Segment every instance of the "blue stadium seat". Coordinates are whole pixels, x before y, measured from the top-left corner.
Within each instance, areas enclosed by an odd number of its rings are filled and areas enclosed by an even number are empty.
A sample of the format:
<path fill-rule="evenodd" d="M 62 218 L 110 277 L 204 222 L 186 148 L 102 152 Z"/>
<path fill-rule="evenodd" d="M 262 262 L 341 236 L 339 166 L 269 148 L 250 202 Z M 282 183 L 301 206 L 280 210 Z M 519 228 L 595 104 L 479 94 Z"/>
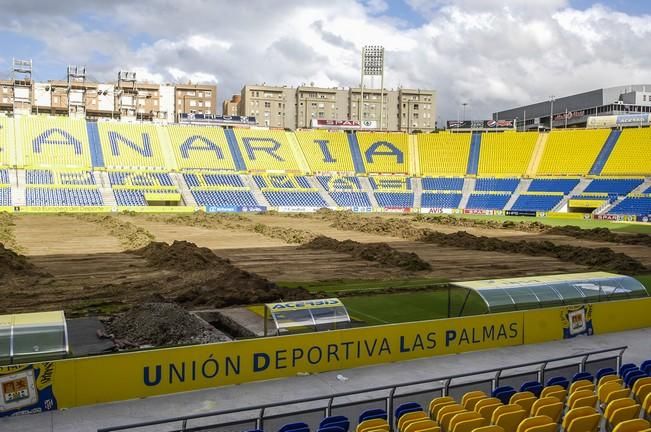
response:
<path fill-rule="evenodd" d="M 516 178 L 476 178 L 475 189 L 477 191 L 505 191 L 512 192 L 516 189 L 518 185 L 520 180 Z"/>
<path fill-rule="evenodd" d="M 568 389 L 569 385 L 570 384 L 568 379 L 564 377 L 560 376 L 556 376 L 548 379 L 546 386 L 558 385 L 565 388 L 566 389 Z"/>
<path fill-rule="evenodd" d="M 426 192 L 422 194 L 421 207 L 426 208 L 450 208 L 454 209 L 458 208 L 461 200 L 462 196 L 461 194 L 449 193 L 445 194 L 441 193 L 430 193 Z"/>
<path fill-rule="evenodd" d="M 296 422 L 294 423 L 290 423 L 282 426 L 278 431 L 279 432 L 309 432 L 309 427 L 306 423 L 300 422 Z"/>
<path fill-rule="evenodd" d="M 464 179 L 462 178 L 438 178 L 426 177 L 421 179 L 422 185 L 422 190 L 427 191 L 436 191 L 443 190 L 460 191 L 463 189 Z"/>
<path fill-rule="evenodd" d="M 323 428 L 330 427 L 337 427 L 341 428 L 343 432 L 348 432 L 350 426 L 350 422 L 348 418 L 344 416 L 338 415 L 340 416 L 333 416 L 327 417 L 322 420 L 319 425 L 319 432 L 325 432 Z"/>
<path fill-rule="evenodd" d="M 521 392 L 525 391 L 529 391 L 533 393 L 536 397 L 539 397 L 543 389 L 543 385 L 540 382 L 536 381 L 530 381 L 522 384 L 520 388 Z"/>
<path fill-rule="evenodd" d="M 382 419 L 387 420 L 387 414 L 385 410 L 381 409 L 369 409 L 364 411 L 363 411 L 360 415 L 358 419 L 358 423 L 361 423 L 362 421 L 374 419 Z"/>
<path fill-rule="evenodd" d="M 240 187 L 246 187 L 239 175 L 233 174 L 216 174 L 212 173 L 190 174 L 185 173 L 183 177 L 186 183 L 190 188 L 204 186 L 204 184 L 208 186 Z"/>
<path fill-rule="evenodd" d="M 326 203 L 318 193 L 314 191 L 294 191 L 287 191 L 289 192 L 279 191 L 263 191 L 263 194 L 271 206 L 294 206 L 317 207 L 327 207 Z"/>
<path fill-rule="evenodd" d="M 369 198 L 366 192 L 353 192 L 334 191 L 328 192 L 338 206 L 343 207 L 371 207 L 371 203 Z"/>
<path fill-rule="evenodd" d="M 192 190 L 191 193 L 198 205 L 203 206 L 219 206 L 223 207 L 242 206 L 259 206 L 253 195 L 250 191 L 226 190 L 211 191 L 199 190 Z"/>
<path fill-rule="evenodd" d="M 358 177 L 350 176 L 340 177 L 328 176 L 317 176 L 316 178 L 323 187 L 328 191 L 357 191 L 361 190 L 361 184 Z"/>
<path fill-rule="evenodd" d="M 173 186 L 172 180 L 168 173 L 160 172 L 143 172 L 121 171 L 108 171 L 109 177 L 111 185 L 147 186 Z"/>
<path fill-rule="evenodd" d="M 595 377 L 595 378 L 598 383 L 600 379 L 605 376 L 612 375 L 617 375 L 617 372 L 612 368 L 604 368 L 600 369 L 596 372 Z"/>
<path fill-rule="evenodd" d="M 651 197 L 645 197 L 629 196 L 622 201 L 609 211 L 609 213 L 614 214 L 639 215 L 644 216 L 651 215 Z"/>
<path fill-rule="evenodd" d="M 621 364 L 619 371 L 619 376 L 623 378 L 627 371 L 636 369 L 638 368 L 637 365 L 636 365 L 632 363 L 627 363 L 622 365 Z"/>
<path fill-rule="evenodd" d="M 466 208 L 471 209 L 502 210 L 512 195 L 509 194 L 471 194 L 467 203 Z"/>
<path fill-rule="evenodd" d="M 423 411 L 423 409 L 421 405 L 415 402 L 408 402 L 400 405 L 395 409 L 395 418 L 396 424 L 400 417 L 405 414 L 410 412 Z"/>
<path fill-rule="evenodd" d="M 564 197 L 560 195 L 528 195 L 524 194 L 520 195 L 510 210 L 527 211 L 549 211 L 555 207 L 561 200 Z"/>
<path fill-rule="evenodd" d="M 12 204 L 11 192 L 11 188 L 9 187 L 2 187 L 4 188 L 0 188 L 0 206 L 11 206 Z"/>
<path fill-rule="evenodd" d="M 571 382 L 575 382 L 581 380 L 587 380 L 591 382 L 594 382 L 594 377 L 591 373 L 587 372 L 579 372 L 581 373 L 577 373 L 572 376 Z"/>
<path fill-rule="evenodd" d="M 388 207 L 409 208 L 413 207 L 414 199 L 414 193 L 394 192 L 375 192 L 375 196 L 379 206 L 384 207 Z"/>
<path fill-rule="evenodd" d="M 103 206 L 103 201 L 99 190 L 90 188 L 72 188 L 30 187 L 26 187 L 26 206 Z"/>
<path fill-rule="evenodd" d="M 629 193 L 638 186 L 643 183 L 643 179 L 594 179 L 587 187 L 584 192 L 590 193 L 594 192 L 599 193 L 605 193 L 617 195 L 625 195 Z"/>
<path fill-rule="evenodd" d="M 0 169 L 0 184 L 5 185 L 10 183 L 8 170 L 4 169 Z"/>
<path fill-rule="evenodd" d="M 568 194 L 579 184 L 579 179 L 555 179 L 541 178 L 533 179 L 528 189 L 529 192 L 561 192 L 564 194 Z"/>

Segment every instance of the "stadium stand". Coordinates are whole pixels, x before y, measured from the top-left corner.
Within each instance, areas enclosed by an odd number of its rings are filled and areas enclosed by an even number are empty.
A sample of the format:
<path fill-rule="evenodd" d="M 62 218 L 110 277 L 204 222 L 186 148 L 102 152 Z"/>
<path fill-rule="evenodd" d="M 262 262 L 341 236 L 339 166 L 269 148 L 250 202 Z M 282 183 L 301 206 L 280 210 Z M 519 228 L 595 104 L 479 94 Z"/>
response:
<path fill-rule="evenodd" d="M 317 180 L 333 199 L 338 206 L 345 207 L 371 207 L 371 203 L 367 193 L 362 191 L 362 187 L 358 178 L 353 176 L 322 176 L 316 176 Z"/>
<path fill-rule="evenodd" d="M 117 205 L 122 206 L 148 206 L 146 194 L 166 195 L 179 193 L 169 174 L 162 172 L 124 171 L 109 171 L 108 174 Z"/>
<path fill-rule="evenodd" d="M 13 128 L 13 119 L 9 119 L 4 116 L 0 116 L 0 167 L 12 165 L 15 165 L 15 142 Z"/>
<path fill-rule="evenodd" d="M 31 206 L 100 206 L 104 204 L 101 195 L 96 185 L 94 177 L 91 171 L 86 170 L 64 171 L 56 171 L 44 169 L 31 169 L 25 171 L 25 177 L 26 187 L 25 191 L 26 205 Z"/>
<path fill-rule="evenodd" d="M 587 175 L 591 169 L 605 142 L 609 134 L 609 130 L 605 129 L 597 129 L 593 130 L 565 130 L 561 131 L 557 130 L 550 132 L 543 155 L 538 168 L 537 175 Z"/>
<path fill-rule="evenodd" d="M 169 135 L 170 141 L 178 167 L 183 170 L 201 169 L 206 170 L 236 170 L 236 165 L 223 129 L 212 127 L 202 127 L 171 125 L 165 128 Z"/>
<path fill-rule="evenodd" d="M 302 151 L 305 156 L 311 171 L 315 173 L 322 172 L 354 172 L 355 170 L 350 145 L 347 134 L 343 132 L 330 132 L 314 130 L 312 131 L 296 131 L 295 135 Z"/>
<path fill-rule="evenodd" d="M 316 176 L 317 179 L 324 188 L 328 191 L 357 191 L 361 190 L 361 185 L 358 178 L 354 176 Z"/>
<path fill-rule="evenodd" d="M 278 130 L 234 129 L 233 131 L 246 168 L 251 171 L 276 171 L 299 172 L 300 170 L 292 150 L 291 145 L 284 131 Z"/>
<path fill-rule="evenodd" d="M 540 194 L 522 194 L 517 199 L 511 209 L 511 210 L 524 211 L 549 211 L 555 207 L 560 202 L 564 195 Z"/>
<path fill-rule="evenodd" d="M 0 206 L 8 206 L 12 205 L 11 190 L 8 171 L 5 169 L 0 169 Z"/>
<path fill-rule="evenodd" d="M 369 176 L 370 183 L 374 191 L 374 195 L 379 205 L 386 208 L 409 208 L 413 207 L 414 199 L 414 195 L 411 191 L 411 178 L 399 176 Z"/>
<path fill-rule="evenodd" d="M 608 212 L 612 214 L 623 214 L 645 216 L 651 215 L 651 197 L 639 196 L 629 196 L 623 200 Z"/>
<path fill-rule="evenodd" d="M 408 135 L 403 133 L 381 133 L 361 132 L 357 134 L 357 139 L 364 166 L 367 173 L 384 173 L 409 174 L 409 160 Z"/>
<path fill-rule="evenodd" d="M 511 196 L 510 194 L 497 193 L 479 194 L 474 193 L 470 195 L 466 208 L 471 209 L 500 210 L 504 208 L 508 201 Z"/>
<path fill-rule="evenodd" d="M 456 191 L 460 191 L 463 189 L 464 179 L 462 178 L 443 178 L 425 177 L 421 179 L 422 185 L 422 189 L 428 191 L 441 191 L 445 190 Z"/>
<path fill-rule="evenodd" d="M 24 161 L 23 165 L 28 168 L 84 168 L 88 169 L 92 167 L 91 155 L 85 120 L 81 120 L 64 117 L 26 116 L 15 121 L 18 145 L 21 145 Z"/>
<path fill-rule="evenodd" d="M 638 156 L 648 154 L 651 143 L 651 128 L 626 128 L 622 132 L 602 170 L 601 175 L 623 176 L 628 175 L 649 175 L 651 172 L 651 158 Z"/>
<path fill-rule="evenodd" d="M 253 180 L 262 193 L 272 206 L 278 206 L 321 207 L 326 207 L 327 205 L 316 189 L 312 188 L 306 177 L 300 175 L 296 176 L 289 174 L 261 174 L 253 176 Z"/>
<path fill-rule="evenodd" d="M 462 197 L 462 193 L 443 193 L 423 192 L 421 202 L 421 207 L 428 208 L 449 208 L 454 209 L 458 208 Z"/>
<path fill-rule="evenodd" d="M 207 187 L 205 186 L 243 188 L 245 186 L 239 175 L 207 172 L 203 173 L 199 172 L 193 173 L 186 173 L 182 175 L 187 185 L 192 188 L 195 187 Z"/>
<path fill-rule="evenodd" d="M 192 189 L 191 193 L 198 205 L 205 206 L 229 207 L 236 206 L 259 206 L 259 205 L 252 193 L 248 190 L 204 190 Z"/>
<path fill-rule="evenodd" d="M 513 192 L 517 188 L 520 181 L 518 178 L 477 178 L 475 185 L 475 191 L 490 191 Z"/>
<path fill-rule="evenodd" d="M 537 132 L 530 132 L 524 133 L 507 131 L 502 133 L 485 133 L 482 137 L 478 174 L 481 176 L 521 176 L 525 174 L 531 158 L 538 136 Z"/>
<path fill-rule="evenodd" d="M 567 195 L 577 186 L 580 180 L 578 179 L 568 179 L 546 178 L 537 178 L 533 179 L 528 189 L 529 192 L 560 192 Z"/>
<path fill-rule="evenodd" d="M 593 179 L 583 192 L 588 193 L 606 193 L 610 195 L 625 195 L 629 193 L 634 189 L 643 183 L 644 179 L 609 179 L 600 178 L 596 179 Z"/>
<path fill-rule="evenodd" d="M 141 124 L 129 124 L 102 122 L 98 124 L 99 139 L 105 166 L 112 169 L 166 169 L 162 148 L 160 143 L 156 126 Z"/>
<path fill-rule="evenodd" d="M 432 134 L 417 134 L 417 147 L 419 156 L 420 172 L 423 176 L 464 176 L 467 170 L 470 151 L 471 134 L 441 132 Z"/>

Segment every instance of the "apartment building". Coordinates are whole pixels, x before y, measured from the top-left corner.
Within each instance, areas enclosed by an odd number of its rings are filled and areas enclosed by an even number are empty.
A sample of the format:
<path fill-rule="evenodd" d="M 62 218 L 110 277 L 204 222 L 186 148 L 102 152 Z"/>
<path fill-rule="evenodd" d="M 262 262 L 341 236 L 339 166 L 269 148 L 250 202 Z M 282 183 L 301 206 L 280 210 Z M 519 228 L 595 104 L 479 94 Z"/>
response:
<path fill-rule="evenodd" d="M 338 121 L 349 120 L 364 122 L 365 128 L 407 132 L 420 131 L 430 131 L 436 129 L 436 93 L 432 90 L 410 89 L 386 90 L 351 88 L 327 88 L 310 85 L 297 87 L 258 85 L 244 85 L 238 107 L 238 115 L 255 117 L 259 126 L 294 129 L 312 128 L 316 120 L 334 120 Z M 227 100 L 224 104 L 224 114 L 226 115 Z"/>
<path fill-rule="evenodd" d="M 239 112 L 239 106 L 241 99 L 241 95 L 236 94 L 231 96 L 231 100 L 224 100 L 222 107 L 222 114 L 225 116 L 237 116 Z"/>

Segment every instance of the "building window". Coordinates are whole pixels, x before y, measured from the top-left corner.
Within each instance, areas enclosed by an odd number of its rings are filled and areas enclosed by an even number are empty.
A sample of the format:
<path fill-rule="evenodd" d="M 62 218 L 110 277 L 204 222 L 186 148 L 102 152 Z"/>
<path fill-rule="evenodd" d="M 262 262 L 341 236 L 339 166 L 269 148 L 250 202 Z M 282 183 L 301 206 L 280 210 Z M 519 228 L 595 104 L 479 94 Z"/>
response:
<path fill-rule="evenodd" d="M 265 108 L 269 108 L 271 107 L 271 103 L 269 102 L 265 102 L 264 104 Z"/>
<path fill-rule="evenodd" d="M 211 102 L 209 101 L 204 101 L 204 105 L 205 107 L 209 107 L 211 106 Z"/>
<path fill-rule="evenodd" d="M 413 116 L 414 119 L 418 119 L 419 118 L 419 114 L 418 113 L 414 113 Z"/>
<path fill-rule="evenodd" d="M 414 104 L 413 106 L 414 110 L 418 110 L 419 109 L 419 105 L 418 104 Z"/>

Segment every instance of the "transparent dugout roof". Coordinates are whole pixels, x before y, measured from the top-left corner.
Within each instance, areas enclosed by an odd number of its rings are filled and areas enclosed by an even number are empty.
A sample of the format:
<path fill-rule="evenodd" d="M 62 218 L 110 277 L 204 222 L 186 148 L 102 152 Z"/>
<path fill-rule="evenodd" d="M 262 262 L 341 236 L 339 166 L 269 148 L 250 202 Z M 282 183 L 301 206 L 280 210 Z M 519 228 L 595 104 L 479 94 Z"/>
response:
<path fill-rule="evenodd" d="M 46 312 L 5 315 L 0 315 L 0 364 L 10 364 L 39 359 L 46 359 L 65 357 L 69 350 L 67 329 L 65 317 L 63 311 Z"/>
<path fill-rule="evenodd" d="M 631 277 L 604 272 L 583 273 L 503 279 L 496 279 L 456 282 L 452 285 L 476 292 L 485 302 L 489 312 L 496 312 L 596 302 L 632 298 L 647 297 L 648 293 L 643 285 L 637 280 Z"/>
<path fill-rule="evenodd" d="M 344 304 L 337 298 L 274 303 L 265 304 L 264 335 L 275 335 L 328 330 L 346 328 L 350 327 L 350 318 Z"/>

